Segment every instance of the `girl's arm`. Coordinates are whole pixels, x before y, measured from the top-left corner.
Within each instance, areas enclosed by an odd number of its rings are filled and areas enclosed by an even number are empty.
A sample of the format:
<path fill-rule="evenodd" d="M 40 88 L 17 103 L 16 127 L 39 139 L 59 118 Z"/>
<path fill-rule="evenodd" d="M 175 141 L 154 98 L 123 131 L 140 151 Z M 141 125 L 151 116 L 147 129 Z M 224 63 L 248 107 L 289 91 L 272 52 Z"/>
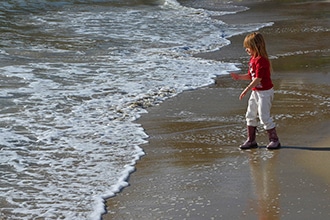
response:
<path fill-rule="evenodd" d="M 255 78 L 242 92 L 239 97 L 240 100 L 243 99 L 243 98 L 249 90 L 250 90 L 256 86 L 261 82 L 261 78 Z"/>
<path fill-rule="evenodd" d="M 235 80 L 251 80 L 249 75 L 247 74 L 241 74 L 231 73 L 232 78 Z"/>

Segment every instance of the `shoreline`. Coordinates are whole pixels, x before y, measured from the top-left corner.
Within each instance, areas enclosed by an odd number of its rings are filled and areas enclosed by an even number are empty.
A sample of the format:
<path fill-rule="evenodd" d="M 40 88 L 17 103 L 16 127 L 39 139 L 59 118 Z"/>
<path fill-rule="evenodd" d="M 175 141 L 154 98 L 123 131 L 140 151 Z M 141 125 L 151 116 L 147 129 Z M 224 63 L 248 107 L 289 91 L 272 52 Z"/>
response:
<path fill-rule="evenodd" d="M 326 169 L 327 159 L 330 155 L 329 100 L 329 48 L 324 49 L 329 33 L 311 33 L 311 37 L 318 40 L 320 47 L 315 49 L 315 45 L 307 43 L 299 48 L 303 53 L 289 54 L 297 50 L 296 39 L 299 33 L 291 33 L 284 27 L 297 22 L 287 15 L 289 8 L 283 8 L 270 16 L 262 8 L 266 5 L 277 5 L 276 0 L 265 3 L 249 3 L 250 10 L 242 12 L 242 16 L 233 16 L 227 15 L 220 18 L 226 22 L 250 22 L 264 18 L 266 20 L 279 16 L 272 27 L 266 27 L 261 30 L 265 37 L 270 55 L 281 54 L 276 59 L 272 59 L 273 67 L 275 71 L 273 77 L 276 92 L 272 110 L 272 114 L 278 125 L 278 133 L 283 146 L 281 150 L 269 151 L 263 148 L 241 152 L 237 147 L 245 138 L 244 116 L 247 98 L 243 101 L 238 101 L 238 96 L 245 82 L 235 82 L 227 75 L 221 75 L 215 79 L 215 84 L 191 91 L 186 91 L 158 106 L 153 107 L 136 122 L 142 124 L 149 136 L 149 143 L 141 146 L 147 154 L 136 163 L 136 172 L 130 175 L 129 186 L 123 189 L 118 195 L 107 200 L 108 213 L 102 216 L 103 220 L 112 219 L 253 219 L 264 217 L 275 219 L 287 218 L 294 219 L 329 218 L 328 210 L 330 202 L 328 189 L 330 182 L 330 177 Z M 245 53 L 241 46 L 245 34 L 230 38 L 232 44 L 215 52 L 196 55 L 204 58 L 241 63 L 247 62 Z M 262 147 L 268 142 L 262 129 L 258 134 L 258 141 Z M 301 5 L 295 5 L 301 10 L 295 12 L 297 17 L 312 3 L 305 3 L 305 8 Z M 320 10 L 326 10 L 322 3 L 315 3 Z M 299 23 L 291 28 L 297 30 L 301 28 Z M 244 63 L 240 69 L 245 69 Z M 306 36 L 306 41 L 311 40 Z"/>

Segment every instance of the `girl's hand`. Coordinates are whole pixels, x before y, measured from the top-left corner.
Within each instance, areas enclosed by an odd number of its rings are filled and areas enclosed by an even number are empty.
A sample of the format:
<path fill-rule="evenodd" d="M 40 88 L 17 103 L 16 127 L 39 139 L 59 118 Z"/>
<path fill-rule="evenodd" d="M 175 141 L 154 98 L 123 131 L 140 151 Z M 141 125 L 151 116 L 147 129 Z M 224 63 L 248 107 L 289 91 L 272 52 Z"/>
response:
<path fill-rule="evenodd" d="M 230 73 L 232 78 L 235 80 L 238 80 L 239 79 L 239 75 L 235 73 Z"/>
<path fill-rule="evenodd" d="M 242 92 L 239 97 L 240 100 L 244 99 L 243 98 L 246 94 L 246 93 L 256 86 L 261 82 L 261 78 L 255 78 Z"/>
<path fill-rule="evenodd" d="M 246 94 L 247 92 L 247 90 L 246 90 L 242 91 L 242 92 L 239 97 L 239 100 L 242 100 Z"/>

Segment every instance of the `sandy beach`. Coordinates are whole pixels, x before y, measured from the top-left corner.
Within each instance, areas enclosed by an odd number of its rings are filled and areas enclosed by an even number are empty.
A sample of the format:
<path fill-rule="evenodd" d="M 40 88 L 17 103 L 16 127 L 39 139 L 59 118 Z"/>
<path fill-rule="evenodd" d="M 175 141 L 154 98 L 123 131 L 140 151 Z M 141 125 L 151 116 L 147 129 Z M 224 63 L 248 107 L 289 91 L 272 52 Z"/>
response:
<path fill-rule="evenodd" d="M 130 186 L 125 188 L 113 198 L 109 198 L 106 203 L 108 213 L 103 216 L 103 220 L 132 219 L 148 220 L 153 219 L 272 219 L 330 219 L 330 213 L 330 124 L 330 30 L 330 1 L 316 1 L 289 3 L 274 0 L 266 2 L 251 2 L 243 3 L 251 9 L 235 15 L 228 15 L 218 18 L 228 23 L 275 22 L 272 26 L 260 30 L 265 36 L 274 71 L 273 76 L 275 95 L 272 111 L 273 118 L 277 125 L 278 134 L 283 147 L 279 150 L 269 151 L 264 147 L 268 141 L 264 130 L 260 127 L 256 138 L 261 148 L 243 151 L 237 148 L 246 138 L 244 113 L 247 105 L 247 97 L 241 101 L 237 100 L 241 90 L 245 88 L 247 82 L 233 81 L 228 74 L 217 77 L 214 84 L 197 90 L 187 91 L 159 105 L 148 109 L 149 113 L 142 116 L 137 122 L 141 124 L 149 136 L 149 143 L 142 146 L 146 154 L 136 165 L 136 171 L 128 179 Z M 245 73 L 248 58 L 243 49 L 242 44 L 245 34 L 230 38 L 232 44 L 215 52 L 196 55 L 204 58 L 236 63 Z"/>

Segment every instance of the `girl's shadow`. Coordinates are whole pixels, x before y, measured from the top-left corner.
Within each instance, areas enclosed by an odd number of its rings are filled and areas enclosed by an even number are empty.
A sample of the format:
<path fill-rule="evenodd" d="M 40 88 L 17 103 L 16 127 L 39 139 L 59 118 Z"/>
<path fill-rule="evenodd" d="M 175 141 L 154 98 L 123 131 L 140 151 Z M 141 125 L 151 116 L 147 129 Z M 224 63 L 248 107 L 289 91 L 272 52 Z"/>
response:
<path fill-rule="evenodd" d="M 317 151 L 330 151 L 330 147 L 313 147 L 297 146 L 282 146 L 281 149 L 287 149 L 302 150 Z"/>

